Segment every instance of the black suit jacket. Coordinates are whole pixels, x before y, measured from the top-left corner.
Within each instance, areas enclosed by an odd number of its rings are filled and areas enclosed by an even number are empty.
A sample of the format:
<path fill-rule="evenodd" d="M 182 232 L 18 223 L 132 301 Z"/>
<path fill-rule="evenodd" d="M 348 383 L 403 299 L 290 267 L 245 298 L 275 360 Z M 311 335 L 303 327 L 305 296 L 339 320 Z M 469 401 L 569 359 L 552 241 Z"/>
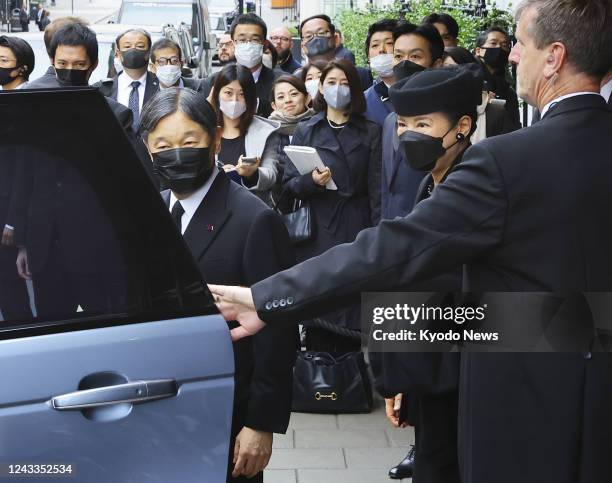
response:
<path fill-rule="evenodd" d="M 271 90 L 274 80 L 284 74 L 284 72 L 270 69 L 263 65 L 258 81 L 256 83 L 256 91 L 259 102 L 257 114 L 262 117 L 268 118 L 272 112 L 271 101 Z M 217 73 L 215 73 L 205 79 L 201 91 L 207 98 L 211 91 L 217 76 Z"/>
<path fill-rule="evenodd" d="M 535 126 L 485 140 L 467 150 L 463 161 L 433 193 L 404 218 L 383 221 L 376 227 L 362 231 L 354 243 L 335 247 L 319 256 L 252 286 L 253 296 L 261 318 L 271 324 L 314 317 L 351 301 L 363 291 L 398 290 L 464 264 L 464 290 L 489 292 L 494 291 L 610 291 L 612 287 L 612 225 L 609 218 L 612 211 L 612 165 L 609 154 L 609 134 L 612 130 L 612 113 L 600 95 L 584 95 L 559 101 Z M 546 480 L 561 483 L 604 483 L 609 481 L 609 455 L 612 451 L 612 386 L 612 357 L 604 353 L 567 353 L 545 354 L 523 353 L 467 353 L 462 355 L 460 394 L 460 459 L 462 463 L 462 481 L 473 483 L 539 483 Z M 274 307 L 273 300 L 285 301 L 284 307 Z"/>
<path fill-rule="evenodd" d="M 98 88 L 105 96 L 117 101 L 118 81 L 118 77 L 121 75 L 125 75 L 124 72 L 120 72 L 117 76 L 111 79 L 105 79 L 93 85 Z M 147 77 L 143 103 L 143 107 L 159 90 L 159 81 L 153 72 L 147 71 Z"/>
<path fill-rule="evenodd" d="M 210 189 L 184 233 L 184 238 L 205 280 L 209 283 L 235 285 L 250 285 L 292 265 L 294 261 L 292 246 L 286 229 L 278 214 L 245 189 L 234 183 L 223 173 L 219 172 Z M 291 408 L 292 386 L 292 371 L 297 345 L 297 333 L 295 327 L 288 326 L 280 328 L 267 328 L 255 336 L 234 343 L 236 366 L 236 403 L 239 412 L 235 417 L 244 425 L 254 429 L 271 432 L 284 433 L 288 425 Z M 161 194 L 169 206 L 170 192 L 165 191 Z"/>

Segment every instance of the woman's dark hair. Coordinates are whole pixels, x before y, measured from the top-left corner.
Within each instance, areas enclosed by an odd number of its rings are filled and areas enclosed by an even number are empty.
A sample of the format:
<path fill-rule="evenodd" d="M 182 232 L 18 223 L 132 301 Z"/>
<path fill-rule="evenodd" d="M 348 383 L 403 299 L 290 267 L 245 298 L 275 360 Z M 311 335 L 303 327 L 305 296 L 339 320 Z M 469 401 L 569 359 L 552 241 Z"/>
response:
<path fill-rule="evenodd" d="M 444 58 L 449 57 L 453 59 L 455 63 L 459 65 L 473 63 L 478 63 L 478 61 L 472 53 L 468 50 L 463 47 L 446 47 L 444 52 Z"/>
<path fill-rule="evenodd" d="M 237 80 L 244 93 L 246 105 L 246 111 L 241 117 L 239 126 L 240 134 L 245 135 L 250 125 L 257 110 L 257 96 L 255 83 L 251 71 L 242 65 L 236 64 L 228 64 L 218 74 L 213 86 L 213 102 L 218 114 L 218 125 L 223 127 L 223 114 L 220 109 L 220 103 L 219 98 L 221 89 L 232 82 Z"/>
<path fill-rule="evenodd" d="M 96 34 L 87 26 L 77 23 L 72 23 L 66 25 L 58 30 L 52 37 L 50 47 L 50 55 L 53 60 L 60 45 L 77 47 L 81 46 L 85 48 L 88 57 L 92 65 L 98 61 L 98 44 Z"/>
<path fill-rule="evenodd" d="M 185 88 L 172 87 L 167 89 L 161 90 L 148 102 L 145 105 L 142 111 L 140 122 L 140 132 L 142 137 L 146 142 L 150 132 L 154 130 L 159 122 L 164 118 L 177 112 L 182 112 L 192 120 L 202 126 L 209 136 L 212 143 L 215 138 L 216 132 L 216 114 L 203 95 L 197 93 L 191 89 Z"/>
<path fill-rule="evenodd" d="M 2 35 L 4 36 L 0 36 L 0 46 L 10 49 L 16 59 L 16 68 L 21 68 L 20 73 L 21 77 L 27 81 L 35 66 L 35 55 L 29 43 L 22 39 L 17 37 Z"/>
<path fill-rule="evenodd" d="M 475 131 L 477 126 L 477 122 L 478 116 L 476 107 L 472 108 L 459 108 L 449 109 L 438 111 L 442 114 L 447 118 L 451 125 L 455 125 L 463 116 L 469 116 L 472 122 L 470 131 L 466 139 L 469 140 L 472 135 Z"/>
<path fill-rule="evenodd" d="M 366 104 L 361 82 L 357 71 L 354 65 L 349 61 L 342 59 L 336 59 L 329 62 L 322 72 L 320 82 L 322 85 L 330 71 L 334 69 L 340 69 L 346 75 L 349 85 L 351 97 L 350 108 L 351 113 L 358 114 L 363 114 L 366 109 Z M 313 107 L 318 112 L 327 110 L 327 102 L 319 91 L 313 102 Z"/>
<path fill-rule="evenodd" d="M 275 68 L 276 68 L 278 61 L 278 52 L 272 43 L 267 39 L 264 42 L 264 49 L 263 47 L 264 53 L 269 50 L 272 57 L 273 70 Z"/>
<path fill-rule="evenodd" d="M 375 33 L 382 32 L 394 32 L 398 25 L 398 21 L 393 19 L 382 19 L 370 25 L 368 29 L 367 35 L 365 41 L 365 50 L 366 58 L 370 57 L 369 56 L 369 52 L 370 42 L 372 37 Z"/>
<path fill-rule="evenodd" d="M 315 67 L 322 72 L 327 66 L 328 62 L 323 60 L 314 60 L 316 61 L 311 61 L 303 67 L 299 73 L 299 78 L 305 85 L 307 74 L 311 67 Z"/>
<path fill-rule="evenodd" d="M 275 89 L 278 85 L 283 83 L 287 83 L 291 85 L 306 97 L 308 96 L 308 93 L 304 83 L 299 78 L 292 75 L 282 75 L 275 80 L 272 86 L 271 93 L 271 101 L 274 102 L 275 100 Z"/>

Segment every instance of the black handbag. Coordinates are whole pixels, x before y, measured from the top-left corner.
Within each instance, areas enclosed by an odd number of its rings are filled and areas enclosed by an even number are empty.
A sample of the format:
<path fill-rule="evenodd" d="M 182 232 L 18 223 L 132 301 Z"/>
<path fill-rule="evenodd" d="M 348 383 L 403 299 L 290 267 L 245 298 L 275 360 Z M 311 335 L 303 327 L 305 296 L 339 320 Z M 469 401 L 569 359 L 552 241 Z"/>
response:
<path fill-rule="evenodd" d="M 320 413 L 368 413 L 372 410 L 373 397 L 363 352 L 351 352 L 336 358 L 327 352 L 305 351 L 298 351 L 294 369 L 293 388 L 293 401 L 292 410 L 297 412 Z"/>
<path fill-rule="evenodd" d="M 308 202 L 296 199 L 294 200 L 293 207 L 293 211 L 283 214 L 279 207 L 287 191 L 283 191 L 277 203 L 274 204 L 274 209 L 280 214 L 289 234 L 291 241 L 296 244 L 311 240 L 312 236 L 312 224 L 310 207 Z"/>

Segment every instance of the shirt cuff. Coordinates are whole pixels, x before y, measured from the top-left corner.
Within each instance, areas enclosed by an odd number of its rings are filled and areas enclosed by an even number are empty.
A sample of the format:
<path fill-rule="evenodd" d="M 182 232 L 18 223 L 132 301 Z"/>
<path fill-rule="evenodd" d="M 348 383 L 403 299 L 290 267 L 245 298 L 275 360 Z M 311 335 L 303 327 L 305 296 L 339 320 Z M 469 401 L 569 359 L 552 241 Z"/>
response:
<path fill-rule="evenodd" d="M 13 230 L 14 232 L 15 228 L 14 227 L 8 224 L 5 224 L 5 228 L 10 229 L 8 230 Z"/>

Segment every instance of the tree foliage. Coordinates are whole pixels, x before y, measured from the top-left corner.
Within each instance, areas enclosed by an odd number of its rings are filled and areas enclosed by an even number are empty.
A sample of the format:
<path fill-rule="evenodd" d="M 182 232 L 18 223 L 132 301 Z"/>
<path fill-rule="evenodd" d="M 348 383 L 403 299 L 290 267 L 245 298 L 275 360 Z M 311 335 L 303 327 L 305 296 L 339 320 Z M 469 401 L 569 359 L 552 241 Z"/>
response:
<path fill-rule="evenodd" d="M 473 1 L 467 0 L 416 0 L 406 4 L 396 3 L 392 6 L 382 7 L 369 6 L 365 9 L 359 10 L 344 9 L 334 20 L 342 30 L 345 46 L 355 53 L 357 64 L 363 66 L 367 64 L 367 56 L 365 46 L 365 41 L 369 25 L 384 18 L 396 19 L 402 18 L 413 23 L 420 24 L 423 18 L 433 12 L 441 13 L 446 12 L 453 16 L 459 25 L 460 31 L 459 35 L 460 45 L 473 50 L 478 34 L 492 25 L 499 25 L 511 31 L 513 30 L 513 20 L 511 14 L 496 7 L 495 2 L 488 2 L 486 16 L 474 12 Z"/>

